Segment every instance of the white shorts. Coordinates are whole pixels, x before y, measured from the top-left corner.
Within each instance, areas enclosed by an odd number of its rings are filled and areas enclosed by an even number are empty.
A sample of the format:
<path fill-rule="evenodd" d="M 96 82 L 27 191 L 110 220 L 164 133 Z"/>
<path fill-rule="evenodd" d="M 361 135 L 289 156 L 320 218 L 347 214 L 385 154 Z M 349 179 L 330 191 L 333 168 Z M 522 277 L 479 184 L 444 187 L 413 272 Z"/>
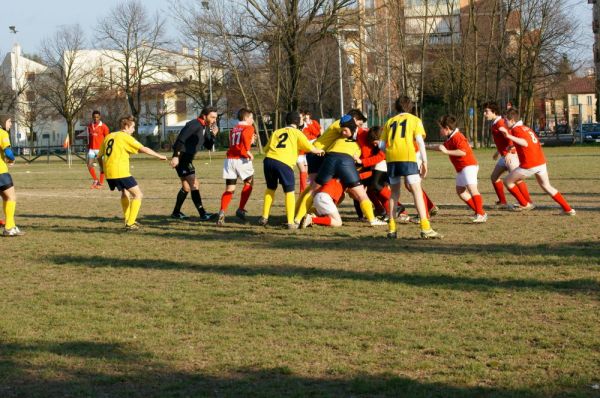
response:
<path fill-rule="evenodd" d="M 404 176 L 405 180 L 405 182 L 409 185 L 420 183 L 422 180 L 419 174 L 411 174 L 413 175 Z M 401 176 L 397 176 L 399 177 L 389 177 L 390 183 L 391 185 L 400 184 L 401 182 Z"/>
<path fill-rule="evenodd" d="M 307 164 L 306 155 L 304 154 L 300 155 L 299 155 L 297 159 L 297 165 L 303 165 L 307 166 Z"/>
<path fill-rule="evenodd" d="M 501 156 L 498 160 L 496 166 L 502 168 L 503 168 L 511 172 L 514 170 L 519 167 L 519 162 L 518 155 L 515 153 L 507 153 L 507 155 L 505 156 Z"/>
<path fill-rule="evenodd" d="M 546 164 L 543 164 L 532 168 L 526 169 L 519 167 L 513 171 L 515 172 L 513 173 L 518 173 L 524 177 L 529 177 L 537 174 L 541 175 L 543 174 L 547 174 L 547 168 Z"/>
<path fill-rule="evenodd" d="M 254 171 L 252 161 L 246 158 L 233 159 L 227 158 L 224 160 L 223 173 L 223 179 L 228 179 L 235 180 L 238 178 L 245 180 L 249 177 L 254 176 Z"/>
<path fill-rule="evenodd" d="M 313 206 L 319 216 L 323 216 L 327 215 L 338 214 L 338 209 L 330 195 L 326 193 L 322 192 L 318 192 L 313 199 Z"/>
<path fill-rule="evenodd" d="M 385 172 L 387 172 L 387 164 L 385 160 L 382 160 L 374 166 L 374 170 Z"/>
<path fill-rule="evenodd" d="M 465 166 L 457 175 L 456 178 L 456 186 L 460 187 L 464 187 L 468 185 L 477 185 L 477 178 L 479 167 L 478 165 Z"/>
<path fill-rule="evenodd" d="M 87 158 L 90 159 L 96 159 L 98 157 L 99 149 L 89 149 L 87 154 Z"/>

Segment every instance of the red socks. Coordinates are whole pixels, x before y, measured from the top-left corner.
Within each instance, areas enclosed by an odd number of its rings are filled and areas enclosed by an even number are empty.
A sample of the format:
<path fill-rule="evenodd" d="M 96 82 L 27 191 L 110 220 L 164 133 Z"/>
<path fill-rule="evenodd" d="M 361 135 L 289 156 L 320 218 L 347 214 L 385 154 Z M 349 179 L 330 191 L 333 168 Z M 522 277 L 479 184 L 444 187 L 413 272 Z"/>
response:
<path fill-rule="evenodd" d="M 502 181 L 500 180 L 496 180 L 498 181 L 493 182 L 494 189 L 496 193 L 499 200 L 500 204 L 507 204 L 506 198 L 504 192 L 504 185 Z"/>
<path fill-rule="evenodd" d="M 331 224 L 331 217 L 329 216 L 317 216 L 312 218 L 312 223 L 317 225 L 330 226 Z"/>
<path fill-rule="evenodd" d="M 241 194 L 239 209 L 244 210 L 245 210 L 245 206 L 247 202 L 248 201 L 254 187 L 250 184 L 244 184 Z"/>
<path fill-rule="evenodd" d="M 232 199 L 233 193 L 234 192 L 229 192 L 225 191 L 222 195 L 221 201 L 221 205 L 220 210 L 224 212 L 226 211 Z"/>
<path fill-rule="evenodd" d="M 483 201 L 481 195 L 475 195 L 471 197 L 475 208 L 475 212 L 479 215 L 484 215 L 485 213 L 483 207 Z"/>
<path fill-rule="evenodd" d="M 96 181 L 98 180 L 95 168 L 93 167 L 88 167 L 89 172 L 94 181 Z"/>
<path fill-rule="evenodd" d="M 523 181 L 516 184 L 516 185 L 521 193 L 522 195 L 528 203 L 532 203 L 532 202 L 526 183 Z"/>
<path fill-rule="evenodd" d="M 528 202 L 523 196 L 520 190 L 517 185 L 516 185 L 511 188 L 508 188 L 509 192 L 515 197 L 521 206 L 525 206 L 529 203 Z"/>
<path fill-rule="evenodd" d="M 306 172 L 300 172 L 299 177 L 299 185 L 300 183 L 299 190 L 300 192 L 304 192 L 305 189 L 307 185 L 308 173 Z"/>
<path fill-rule="evenodd" d="M 475 212 L 477 212 L 475 204 L 473 197 L 472 196 L 469 200 L 465 201 L 463 200 L 468 206 L 470 208 Z"/>
<path fill-rule="evenodd" d="M 565 212 L 569 212 L 573 209 L 570 206 L 563 197 L 560 192 L 557 192 L 553 197 L 552 195 L 552 199 L 560 205 Z"/>
<path fill-rule="evenodd" d="M 429 212 L 435 205 L 434 204 L 430 199 L 424 190 L 423 191 L 423 195 L 427 211 Z"/>
<path fill-rule="evenodd" d="M 105 176 L 103 172 L 101 172 L 100 175 L 99 183 L 102 184 L 104 183 L 104 180 Z"/>

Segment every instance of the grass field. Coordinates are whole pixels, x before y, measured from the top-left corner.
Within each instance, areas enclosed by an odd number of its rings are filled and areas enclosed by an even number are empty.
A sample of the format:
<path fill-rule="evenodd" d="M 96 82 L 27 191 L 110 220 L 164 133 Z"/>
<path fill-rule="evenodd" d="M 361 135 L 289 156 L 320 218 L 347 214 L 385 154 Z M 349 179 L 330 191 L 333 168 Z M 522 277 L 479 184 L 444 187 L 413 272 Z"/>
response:
<path fill-rule="evenodd" d="M 254 222 L 245 226 L 233 216 L 240 194 L 235 194 L 226 226 L 168 219 L 178 187 L 176 175 L 164 162 L 136 157 L 132 170 L 145 194 L 140 216 L 144 229 L 136 233 L 123 233 L 118 193 L 88 189 L 91 181 L 82 162 L 70 169 L 63 163 L 20 163 L 11 169 L 18 192 L 17 223 L 27 234 L 24 238 L 0 239 L 0 397 L 186 397 L 190 396 L 471 397 L 599 397 L 600 377 L 600 147 L 546 149 L 551 180 L 577 210 L 577 217 L 559 216 L 559 207 L 530 180 L 533 199 L 541 207 L 525 215 L 490 208 L 488 224 L 470 225 L 467 212 L 454 193 L 454 171 L 445 155 L 431 153 L 431 174 L 423 186 L 442 209 L 431 224 L 446 236 L 442 241 L 421 241 L 415 225 L 399 225 L 399 240 L 385 240 L 385 228 L 370 228 L 356 221 L 350 202 L 341 207 L 346 225 L 339 229 L 313 228 L 291 232 L 275 226 L 284 221 L 283 194 L 279 191 L 272 213 L 272 226 L 265 228 L 253 225 L 260 212 L 264 187 L 261 161 L 256 161 L 257 183 L 248 208 Z M 221 179 L 222 154 L 213 155 L 212 163 L 204 152 L 196 161 L 205 207 L 216 212 L 224 185 Z M 487 206 L 495 200 L 488 176 L 493 166 L 491 150 L 480 150 L 480 188 Z M 189 198 L 182 211 L 194 214 Z"/>

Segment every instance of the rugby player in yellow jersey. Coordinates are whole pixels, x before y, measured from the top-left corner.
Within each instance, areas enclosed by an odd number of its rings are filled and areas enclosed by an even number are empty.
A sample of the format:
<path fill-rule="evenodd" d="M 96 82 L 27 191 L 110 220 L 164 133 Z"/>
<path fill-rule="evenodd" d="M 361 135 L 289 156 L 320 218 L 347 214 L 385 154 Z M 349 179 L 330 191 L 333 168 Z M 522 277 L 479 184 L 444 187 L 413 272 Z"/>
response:
<path fill-rule="evenodd" d="M 10 130 L 12 123 L 11 118 L 0 118 L 0 148 L 2 151 L 0 154 L 0 195 L 3 201 L 3 208 L 5 216 L 5 224 L 2 233 L 3 236 L 11 237 L 25 235 L 16 225 L 14 219 L 16 204 L 16 194 L 11 175 L 8 172 L 8 164 L 11 165 L 15 162 L 15 157 L 11 149 L 10 138 L 7 130 Z"/>
<path fill-rule="evenodd" d="M 285 195 L 285 204 L 288 229 L 298 229 L 298 224 L 294 223 L 295 201 L 294 188 L 295 190 L 295 180 L 293 168 L 297 160 L 299 150 L 308 151 L 314 154 L 321 155 L 325 152 L 321 149 L 318 149 L 310 143 L 306 137 L 297 127 L 300 123 L 300 114 L 297 112 L 289 112 L 286 116 L 286 121 L 287 127 L 275 131 L 271 136 L 266 148 L 264 163 L 264 172 L 267 188 L 265 191 L 263 214 L 259 220 L 259 224 L 265 226 L 267 225 L 271 207 L 274 199 L 275 192 L 279 183 L 282 185 Z"/>
<path fill-rule="evenodd" d="M 161 160 L 168 160 L 165 156 L 159 154 L 144 146 L 131 136 L 135 128 L 135 122 L 132 116 L 120 118 L 120 131 L 111 133 L 105 138 L 101 146 L 98 156 L 101 169 L 105 174 L 111 191 L 116 189 L 121 192 L 121 203 L 124 216 L 126 231 L 134 231 L 139 229 L 139 224 L 135 223 L 140 208 L 143 195 L 136 181 L 130 172 L 129 159 L 130 155 L 140 152 L 156 157 Z"/>
<path fill-rule="evenodd" d="M 401 180 L 403 176 L 411 191 L 420 220 L 421 232 L 421 237 L 425 239 L 430 238 L 441 238 L 442 236 L 432 229 L 428 218 L 421 186 L 421 179 L 427 175 L 427 158 L 424 140 L 425 131 L 421 120 L 410 113 L 413 109 L 414 105 L 408 96 L 400 96 L 394 104 L 398 114 L 387 121 L 382 132 L 380 143 L 380 148 L 386 150 L 386 158 L 392 194 L 390 200 L 390 214 L 396 214 L 396 207 L 400 197 Z M 388 238 L 397 238 L 396 223 L 394 217 L 390 217 Z M 422 163 L 420 169 L 419 168 L 414 144 L 415 140 L 418 145 Z"/>
<path fill-rule="evenodd" d="M 306 158 L 308 166 L 308 177 L 310 184 L 300 196 L 296 210 L 296 217 L 295 221 L 298 222 L 305 216 L 308 210 L 312 205 L 312 201 L 313 197 L 320 188 L 314 181 L 324 161 L 324 157 L 320 157 L 307 153 Z M 343 133 L 345 129 L 341 126 L 341 121 L 337 120 L 328 127 L 325 131 L 314 143 L 315 147 L 328 152 L 331 147 L 338 138 L 343 138 Z M 359 109 L 350 109 L 347 114 L 351 116 L 359 129 L 367 119 Z"/>

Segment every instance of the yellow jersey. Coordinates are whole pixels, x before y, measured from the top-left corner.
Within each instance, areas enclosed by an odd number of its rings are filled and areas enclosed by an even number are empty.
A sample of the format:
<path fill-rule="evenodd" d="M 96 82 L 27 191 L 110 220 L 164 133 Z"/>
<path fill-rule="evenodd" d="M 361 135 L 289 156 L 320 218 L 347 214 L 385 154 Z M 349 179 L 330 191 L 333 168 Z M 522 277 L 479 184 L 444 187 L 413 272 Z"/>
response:
<path fill-rule="evenodd" d="M 356 141 L 356 140 L 351 137 L 342 136 L 341 138 L 336 139 L 326 152 L 329 153 L 339 153 L 346 154 L 352 157 L 361 155 L 361 151 L 360 147 Z"/>
<path fill-rule="evenodd" d="M 123 178 L 131 176 L 129 162 L 129 158 L 130 154 L 138 153 L 139 149 L 144 146 L 129 134 L 122 131 L 111 133 L 105 138 L 100 148 L 98 157 L 102 158 L 103 164 L 103 169 L 107 179 L 112 179 Z"/>
<path fill-rule="evenodd" d="M 7 173 L 8 171 L 8 167 L 5 161 L 5 157 L 4 150 L 9 147 L 11 146 L 10 143 L 10 137 L 7 131 L 4 130 L 0 128 L 0 147 L 1 151 L 0 156 L 0 174 Z"/>
<path fill-rule="evenodd" d="M 386 162 L 416 162 L 415 138 L 419 136 L 425 137 L 425 131 L 421 119 L 409 113 L 401 113 L 387 120 L 380 139 L 385 143 L 386 149 Z"/>
<path fill-rule="evenodd" d="M 305 135 L 298 129 L 291 127 L 286 127 L 273 132 L 267 145 L 265 156 L 282 162 L 293 168 L 297 161 L 299 150 L 310 151 L 314 149 L 313 145 L 309 141 Z"/>
<path fill-rule="evenodd" d="M 318 137 L 316 141 L 314 142 L 314 146 L 319 149 L 322 149 L 328 153 L 329 149 L 336 140 L 341 137 L 342 131 L 340 124 L 340 120 L 337 120 L 328 127 L 322 135 Z"/>

